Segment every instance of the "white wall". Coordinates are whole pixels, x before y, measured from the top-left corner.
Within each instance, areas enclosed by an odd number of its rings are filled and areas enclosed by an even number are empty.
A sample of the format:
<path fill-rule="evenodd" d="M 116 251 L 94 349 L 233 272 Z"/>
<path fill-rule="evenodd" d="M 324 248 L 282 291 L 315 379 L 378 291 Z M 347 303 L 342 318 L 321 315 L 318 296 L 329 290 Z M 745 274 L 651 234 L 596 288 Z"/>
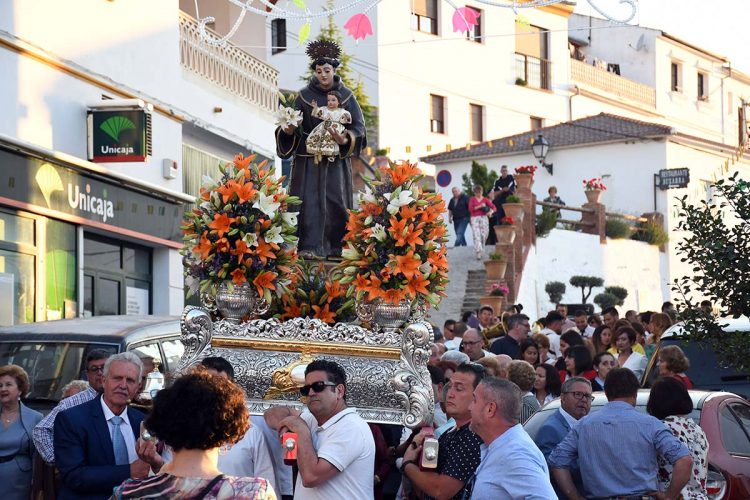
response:
<path fill-rule="evenodd" d="M 600 245 L 598 236 L 563 230 L 555 229 L 545 238 L 537 239 L 536 251 L 529 254 L 525 268 L 518 301 L 524 305 L 524 312 L 533 318 L 542 316 L 554 308 L 544 289 L 547 282 L 554 281 L 566 283 L 566 291 L 562 301 L 568 303 L 581 303 L 580 289 L 569 285 L 569 278 L 575 275 L 587 275 L 601 277 L 604 281 L 604 286 L 622 286 L 628 290 L 628 295 L 623 306 L 619 307 L 622 312 L 631 309 L 640 311 L 657 310 L 663 301 L 658 248 L 645 243 L 629 240 L 608 240 L 607 245 Z M 605 288 L 595 288 L 587 301 L 593 304 L 593 298 Z"/>

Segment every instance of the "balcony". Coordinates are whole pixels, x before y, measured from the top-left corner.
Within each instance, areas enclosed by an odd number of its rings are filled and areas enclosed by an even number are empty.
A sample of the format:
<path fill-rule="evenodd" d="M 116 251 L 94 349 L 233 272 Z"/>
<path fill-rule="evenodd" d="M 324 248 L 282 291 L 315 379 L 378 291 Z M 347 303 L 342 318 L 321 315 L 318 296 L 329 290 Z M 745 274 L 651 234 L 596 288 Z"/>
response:
<path fill-rule="evenodd" d="M 515 53 L 515 70 L 516 82 L 518 85 L 527 86 L 540 89 L 550 89 L 550 78 L 551 62 L 546 59 L 542 59 L 520 53 Z"/>
<path fill-rule="evenodd" d="M 180 17 L 180 60 L 183 67 L 199 75 L 236 96 L 268 112 L 274 112 L 278 106 L 278 71 L 264 62 L 229 43 L 224 46 L 215 46 L 207 44 L 201 39 L 197 21 L 191 17 L 181 12 Z"/>
<path fill-rule="evenodd" d="M 654 88 L 628 79 L 614 73 L 604 70 L 574 59 L 570 59 L 571 71 L 571 80 L 582 84 L 646 106 L 653 109 L 656 105 L 656 94 Z"/>

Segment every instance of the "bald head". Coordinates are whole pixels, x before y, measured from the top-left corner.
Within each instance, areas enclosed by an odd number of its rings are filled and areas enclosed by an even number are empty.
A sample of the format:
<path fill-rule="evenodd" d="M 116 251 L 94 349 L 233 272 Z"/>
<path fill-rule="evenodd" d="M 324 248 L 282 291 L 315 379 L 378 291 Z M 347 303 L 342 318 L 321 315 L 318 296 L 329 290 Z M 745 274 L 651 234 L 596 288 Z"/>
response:
<path fill-rule="evenodd" d="M 511 357 L 505 354 L 500 354 L 495 356 L 498 363 L 498 377 L 504 379 L 508 379 L 508 374 L 509 368 L 512 362 L 513 361 Z"/>

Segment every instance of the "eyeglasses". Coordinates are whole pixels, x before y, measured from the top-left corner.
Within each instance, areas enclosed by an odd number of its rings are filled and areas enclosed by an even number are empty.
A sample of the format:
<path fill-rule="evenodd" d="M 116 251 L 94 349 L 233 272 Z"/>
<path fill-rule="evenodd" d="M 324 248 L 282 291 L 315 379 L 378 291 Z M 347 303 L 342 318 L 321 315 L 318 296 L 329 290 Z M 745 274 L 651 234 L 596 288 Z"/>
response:
<path fill-rule="evenodd" d="M 103 373 L 104 369 L 104 366 L 90 366 L 92 367 L 87 367 L 87 371 L 91 373 Z"/>
<path fill-rule="evenodd" d="M 301 395 L 307 397 L 312 389 L 316 393 L 322 392 L 325 388 L 327 386 L 335 387 L 337 384 L 333 382 L 327 381 L 318 381 L 311 384 L 301 387 L 300 390 Z"/>
<path fill-rule="evenodd" d="M 594 398 L 591 394 L 583 392 L 577 391 L 567 391 L 562 394 L 572 394 L 575 399 L 577 400 L 581 400 L 585 399 L 591 402 L 595 399 Z"/>

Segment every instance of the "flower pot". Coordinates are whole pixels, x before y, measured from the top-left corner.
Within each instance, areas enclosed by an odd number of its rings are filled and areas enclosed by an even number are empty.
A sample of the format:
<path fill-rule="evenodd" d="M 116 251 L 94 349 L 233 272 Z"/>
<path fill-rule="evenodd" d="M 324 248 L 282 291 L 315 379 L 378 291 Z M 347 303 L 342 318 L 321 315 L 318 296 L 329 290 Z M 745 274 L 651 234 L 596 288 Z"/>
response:
<path fill-rule="evenodd" d="M 530 174 L 524 174 L 516 173 L 514 177 L 516 184 L 517 188 L 523 188 L 530 189 L 533 184 L 533 176 Z"/>
<path fill-rule="evenodd" d="M 239 324 L 244 316 L 255 316 L 263 314 L 269 309 L 269 305 L 263 298 L 259 297 L 255 288 L 247 283 L 240 285 L 234 285 L 231 291 L 227 282 L 219 284 L 215 299 L 215 304 L 217 309 L 226 320 L 231 323 Z"/>
<path fill-rule="evenodd" d="M 600 198 L 602 193 L 602 190 L 587 190 L 586 189 L 585 194 L 589 203 L 599 203 Z"/>
<path fill-rule="evenodd" d="M 501 296 L 495 296 L 487 295 L 479 298 L 480 304 L 482 306 L 489 306 L 493 308 L 495 315 L 499 315 L 503 312 L 505 301 L 505 297 Z"/>
<path fill-rule="evenodd" d="M 497 243 L 502 244 L 512 244 L 515 239 L 515 230 L 514 226 L 510 225 L 495 225 L 493 229 L 494 229 L 497 241 Z"/>
<path fill-rule="evenodd" d="M 360 320 L 365 323 L 373 323 L 381 328 L 385 330 L 394 330 L 403 326 L 409 319 L 412 312 L 410 300 L 403 300 L 398 303 L 394 304 L 385 301 L 381 299 L 377 299 L 373 301 L 363 301 L 358 303 L 356 307 L 356 311 Z"/>
<path fill-rule="evenodd" d="M 487 275 L 487 279 L 494 280 L 500 280 L 504 278 L 505 273 L 508 262 L 496 260 L 488 260 L 484 262 Z"/>
<path fill-rule="evenodd" d="M 503 203 L 502 206 L 506 216 L 510 216 L 515 220 L 519 222 L 523 220 L 524 214 L 524 208 L 523 203 Z"/>

